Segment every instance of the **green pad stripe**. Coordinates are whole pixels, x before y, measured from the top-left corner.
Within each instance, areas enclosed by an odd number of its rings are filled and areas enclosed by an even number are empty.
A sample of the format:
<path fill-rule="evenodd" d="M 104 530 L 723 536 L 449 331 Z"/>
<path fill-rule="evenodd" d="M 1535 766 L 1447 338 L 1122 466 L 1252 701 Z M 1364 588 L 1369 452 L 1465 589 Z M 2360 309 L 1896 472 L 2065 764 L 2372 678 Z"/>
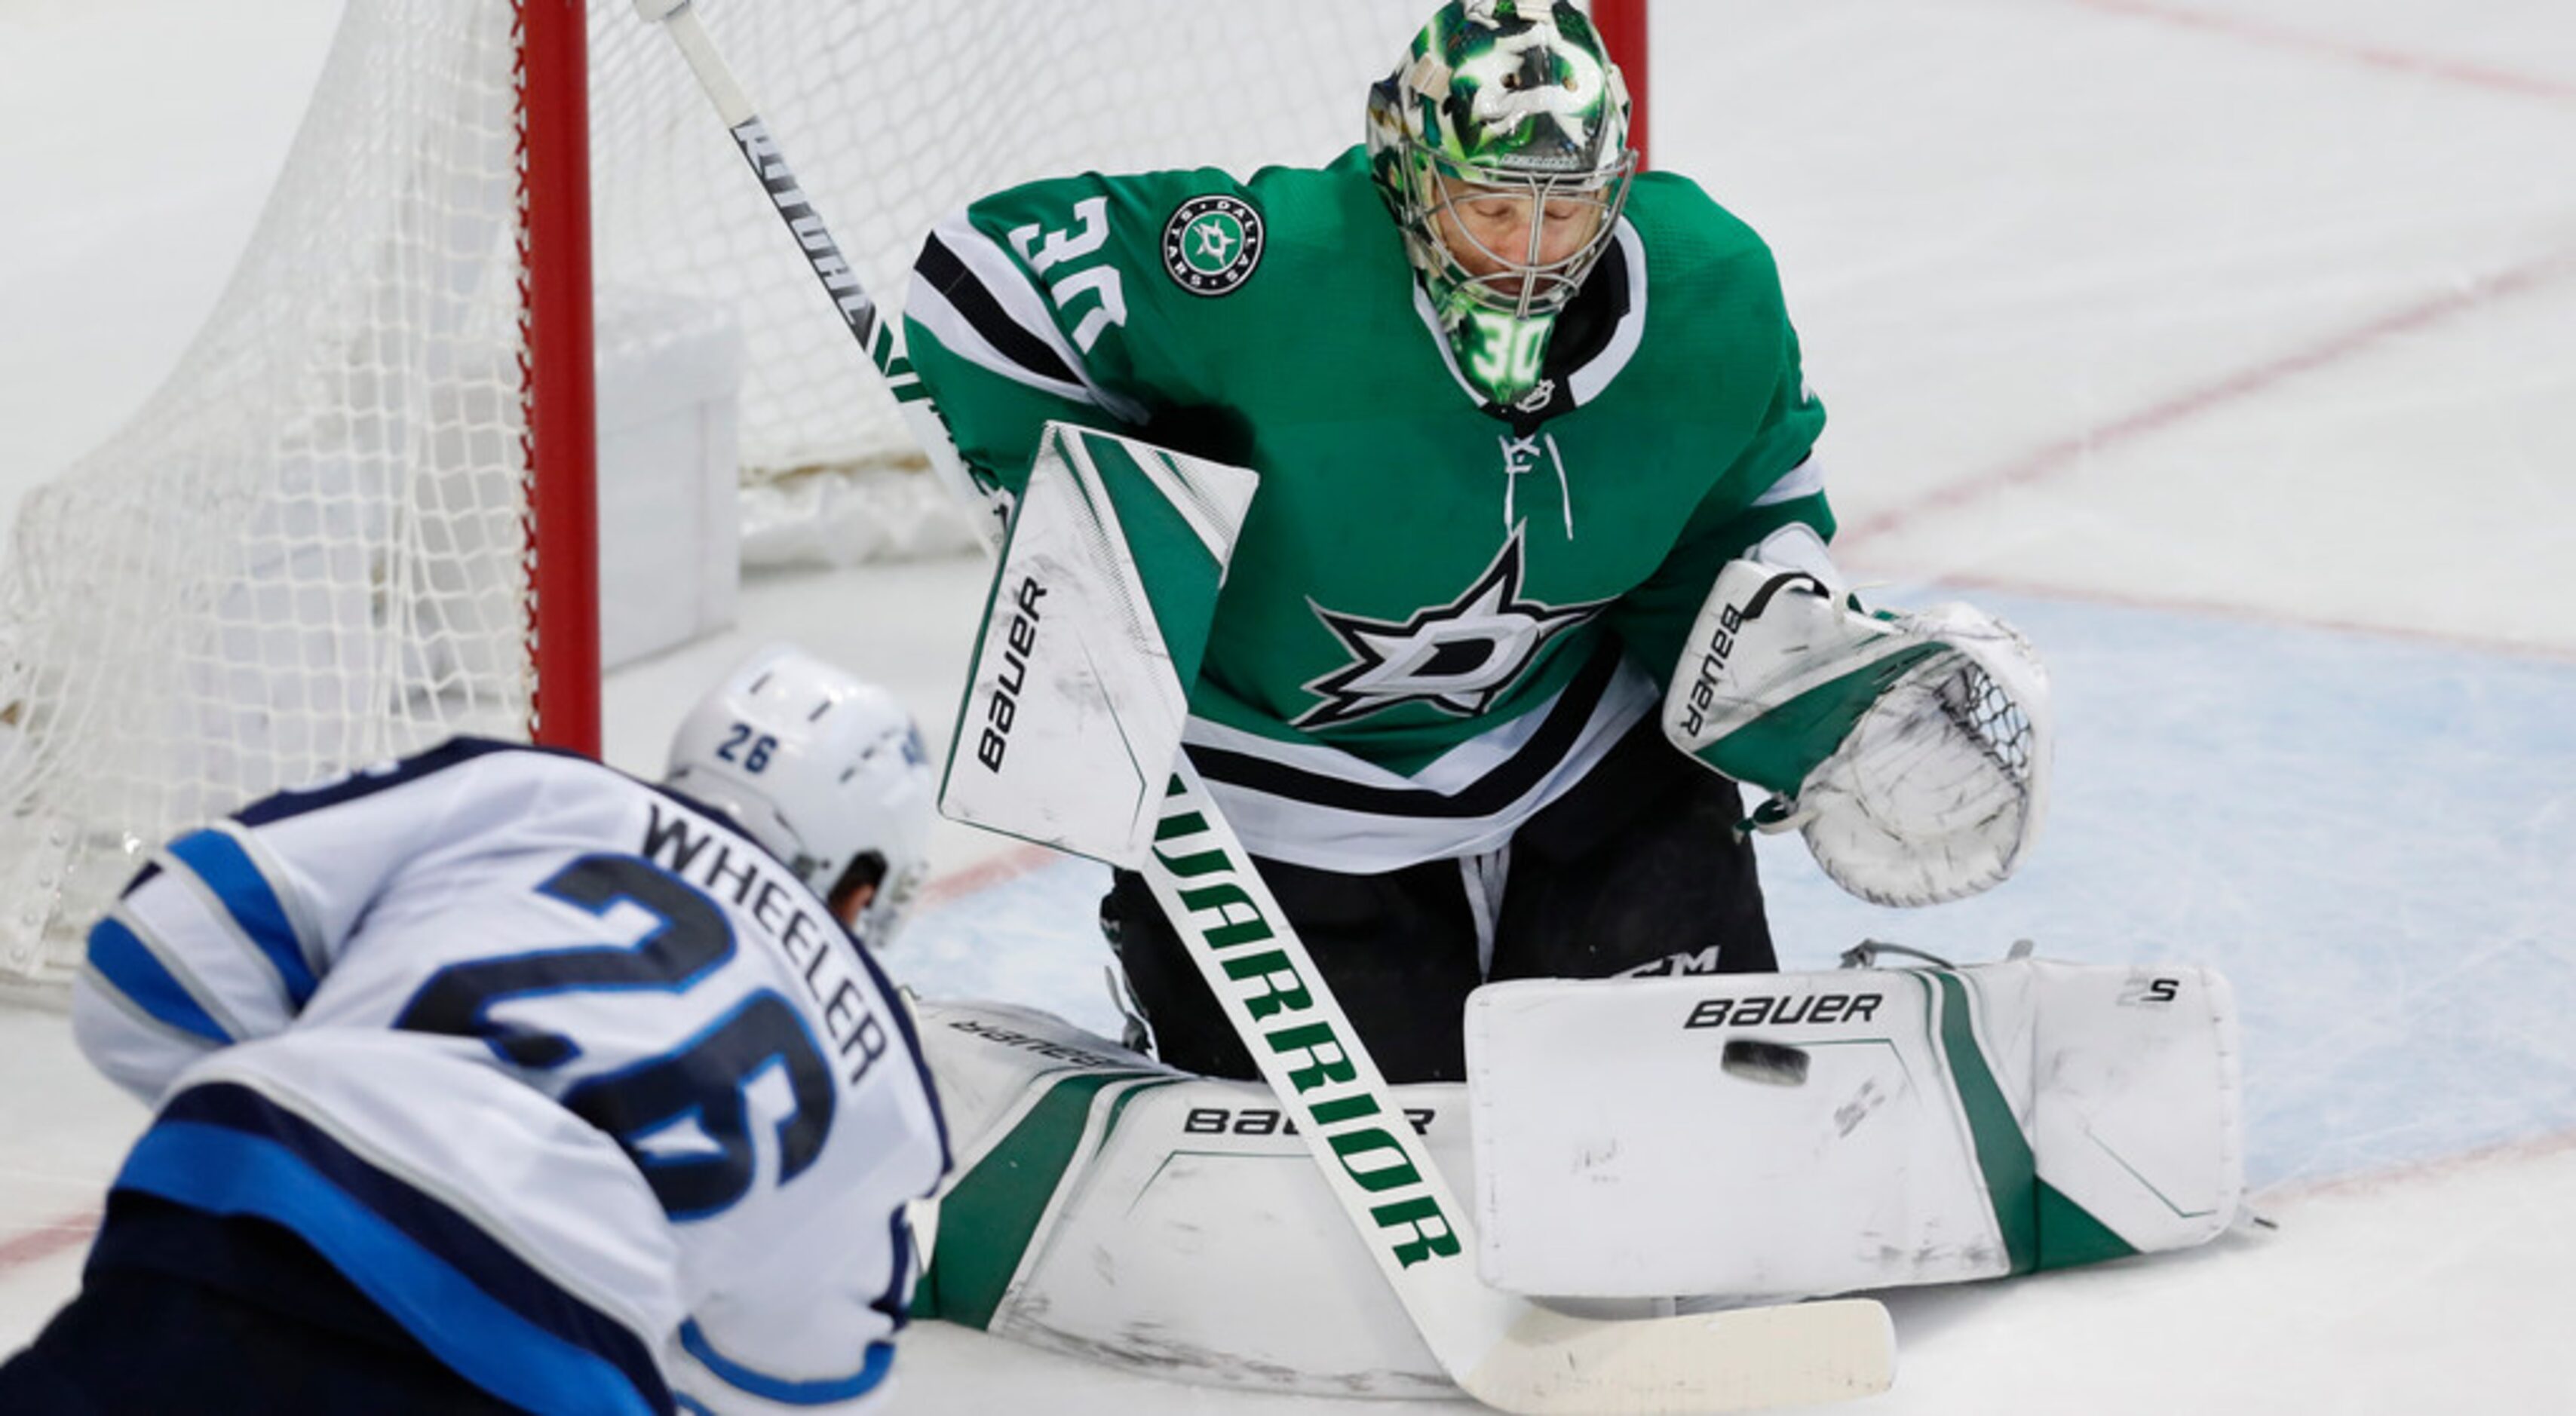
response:
<path fill-rule="evenodd" d="M 1838 750 L 1862 716 L 1907 670 L 1948 647 L 1936 641 L 1910 646 L 1800 694 L 1702 748 L 1694 755 L 1725 775 L 1775 792 L 1795 793 L 1814 769 Z"/>
<path fill-rule="evenodd" d="M 1072 1072 L 1056 1082 L 999 1143 L 942 1198 L 932 1265 L 919 1284 L 913 1307 L 915 1316 L 936 1317 L 980 1330 L 987 1327 L 1017 1275 L 1037 1231 L 1082 1144 L 1096 1095 L 1109 1084 L 1160 1074 L 1132 1070 Z M 1137 1087 L 1116 1101 L 1102 1133 L 1104 1139 L 1128 1100 L 1150 1087 Z"/>
<path fill-rule="evenodd" d="M 1156 473 L 1171 481 L 1185 475 L 1169 456 L 1138 444 L 1068 426 L 1060 431 L 1068 440 L 1078 439 L 1097 471 L 1129 554 L 1135 559 L 1148 602 L 1179 682 L 1185 687 L 1196 683 L 1212 622 L 1224 568 L 1188 520 L 1138 460 L 1141 455 L 1157 459 Z"/>
<path fill-rule="evenodd" d="M 2029 1272 L 2038 1265 L 2038 1185 L 2033 1152 L 1976 1038 L 1964 983 L 1954 972 L 1925 971 L 1939 986 L 1941 1001 L 1939 1024 L 1941 1042 L 1970 1131 L 2013 1274 Z"/>

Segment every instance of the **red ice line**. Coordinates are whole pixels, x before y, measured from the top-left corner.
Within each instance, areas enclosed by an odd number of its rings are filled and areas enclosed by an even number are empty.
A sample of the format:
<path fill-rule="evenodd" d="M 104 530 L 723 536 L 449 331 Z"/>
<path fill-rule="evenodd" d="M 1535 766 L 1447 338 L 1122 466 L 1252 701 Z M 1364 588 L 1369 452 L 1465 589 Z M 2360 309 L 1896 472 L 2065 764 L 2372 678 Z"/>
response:
<path fill-rule="evenodd" d="M 965 868 L 939 876 L 926 885 L 916 908 L 926 911 L 965 896 L 1031 873 L 1066 857 L 1055 851 L 1035 844 L 1020 843 L 1005 851 Z"/>
<path fill-rule="evenodd" d="M 2374 68 L 2443 80 L 2478 88 L 2576 105 L 2576 83 L 2437 57 L 2339 40 L 2331 37 L 2267 25 L 2237 17 L 2171 7 L 2138 0 L 2068 0 L 2074 4 L 2100 11 L 2219 33 L 2277 49 L 2333 56 Z"/>
<path fill-rule="evenodd" d="M 2292 614 L 2235 604 L 2170 596 L 2149 596 L 1944 571 L 1937 577 L 1941 587 L 1963 591 L 1985 591 L 2025 598 L 2063 600 L 2222 619 L 2271 626 L 2283 626 L 2404 641 L 2504 658 L 2576 663 L 2576 648 L 2498 637 L 2488 637 L 2323 616 Z"/>
<path fill-rule="evenodd" d="M 100 1212 L 94 1209 L 64 1215 L 33 1229 L 0 1241 L 0 1274 L 35 1263 L 85 1243 L 95 1231 L 101 1217 Z"/>
<path fill-rule="evenodd" d="M 1997 491 L 2049 479 L 2081 466 L 2087 452 L 2130 442 L 2217 407 L 2239 401 L 2293 377 L 2348 358 L 2394 336 L 2409 333 L 2550 282 L 2576 270 L 2576 251 L 2563 251 L 2344 330 L 2307 349 L 2223 377 L 2111 422 L 2049 444 L 2009 463 L 1844 527 L 1838 541 L 1846 547 L 1902 529 L 1931 514 L 1956 508 Z M 2230 17 L 2132 0 L 2067 0 L 2095 10 L 2222 33 L 2278 48 L 2333 55 L 2377 67 L 2576 105 L 2576 84 L 2335 40 Z"/>
<path fill-rule="evenodd" d="M 2542 286 L 2576 272 L 2576 250 L 2568 250 L 2492 275 L 2340 331 L 2309 347 L 2224 375 L 2110 422 L 2055 441 L 1985 473 L 1974 475 L 1843 527 L 1837 537 L 1837 547 L 1849 547 L 1908 528 L 1932 514 L 1952 510 L 2001 491 L 2049 480 L 2082 467 L 2090 453 L 2130 443 L 2216 408 L 2243 401 L 2295 377 L 2341 362 L 2399 335 L 2413 333 Z M 2076 0 L 2087 4 L 2120 4 L 2127 0 Z"/>
<path fill-rule="evenodd" d="M 2334 1196 L 2373 1194 L 2411 1183 L 2436 1181 L 2470 1171 L 2517 1163 L 2536 1163 L 2576 1149 L 2576 1130 L 2552 1133 L 2519 1141 L 2500 1143 L 2449 1156 L 2350 1175 L 2275 1184 L 2250 1198 L 2263 1203 L 2292 1203 Z"/>

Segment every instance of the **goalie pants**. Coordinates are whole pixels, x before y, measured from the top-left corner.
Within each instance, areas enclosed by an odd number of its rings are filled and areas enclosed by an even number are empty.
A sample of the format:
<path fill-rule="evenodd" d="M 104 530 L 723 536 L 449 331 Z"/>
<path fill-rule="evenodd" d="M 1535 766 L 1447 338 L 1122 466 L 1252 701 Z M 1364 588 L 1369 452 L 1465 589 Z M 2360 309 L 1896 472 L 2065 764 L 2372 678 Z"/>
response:
<path fill-rule="evenodd" d="M 494 1398 L 442 1364 L 297 1235 L 258 1219 L 204 1213 L 146 1195 L 115 1191 L 77 1295 L 23 1351 L 0 1367 L 0 1411 L 13 1416 L 201 1416 L 365 1413 L 372 1416 L 504 1416 L 521 1409 Z"/>
<path fill-rule="evenodd" d="M 1584 779 L 1521 826 L 1509 841 L 1488 969 L 1480 959 L 1478 912 L 1467 862 L 1444 858 L 1374 875 L 1341 874 L 1256 858 L 1255 864 L 1390 1083 L 1464 1079 L 1462 1014 L 1467 993 L 1489 979 L 1773 971 L 1777 966 L 1756 875 L 1753 847 L 1736 829 L 1744 814 L 1737 784 L 1679 758 L 1651 718 L 1636 728 Z M 1141 875 L 1120 871 L 1102 905 L 1102 925 L 1151 1031 L 1155 1054 L 1166 1064 L 1213 1077 L 1256 1079 L 1256 1067 Z"/>

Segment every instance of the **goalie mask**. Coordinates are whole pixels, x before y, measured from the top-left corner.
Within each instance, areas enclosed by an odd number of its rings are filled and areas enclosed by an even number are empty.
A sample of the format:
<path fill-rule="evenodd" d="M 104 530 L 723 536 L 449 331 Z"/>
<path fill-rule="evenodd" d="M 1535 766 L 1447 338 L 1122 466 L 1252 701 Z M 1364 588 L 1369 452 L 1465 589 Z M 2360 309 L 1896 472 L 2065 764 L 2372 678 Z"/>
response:
<path fill-rule="evenodd" d="M 1371 90 L 1368 140 L 1374 178 L 1403 232 L 1406 247 L 1464 377 L 1494 403 L 1514 403 L 1536 388 L 1556 317 L 1607 248 L 1636 164 L 1627 143 L 1628 103 L 1623 81 L 1587 17 L 1570 3 L 1517 4 L 1510 0 L 1452 0 L 1417 34 L 1405 64 Z"/>
<path fill-rule="evenodd" d="M 890 942 L 925 877 L 936 786 L 918 728 L 893 695 L 796 648 L 780 644 L 756 653 L 694 707 L 673 737 L 666 784 L 727 814 L 828 901 L 846 888 L 873 884 L 875 892 L 856 925 L 863 940 L 880 949 Z"/>

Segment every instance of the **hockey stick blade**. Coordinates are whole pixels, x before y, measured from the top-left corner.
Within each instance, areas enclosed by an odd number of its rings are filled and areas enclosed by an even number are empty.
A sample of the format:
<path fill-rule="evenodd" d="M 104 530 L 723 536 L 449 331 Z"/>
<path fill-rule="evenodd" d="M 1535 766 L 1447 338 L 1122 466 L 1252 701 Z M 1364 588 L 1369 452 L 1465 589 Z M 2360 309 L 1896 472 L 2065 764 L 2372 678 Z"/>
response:
<path fill-rule="evenodd" d="M 1662 1318 L 1610 1320 L 1580 1318 L 1531 1305 L 1459 1385 L 1485 1405 L 1530 1416 L 1574 1416 L 1593 1413 L 1723 1413 L 1859 1399 L 1886 1390 L 1893 1381 L 1895 1357 L 1892 1327 L 1886 1308 L 1872 1300 L 1846 1299 Z"/>

